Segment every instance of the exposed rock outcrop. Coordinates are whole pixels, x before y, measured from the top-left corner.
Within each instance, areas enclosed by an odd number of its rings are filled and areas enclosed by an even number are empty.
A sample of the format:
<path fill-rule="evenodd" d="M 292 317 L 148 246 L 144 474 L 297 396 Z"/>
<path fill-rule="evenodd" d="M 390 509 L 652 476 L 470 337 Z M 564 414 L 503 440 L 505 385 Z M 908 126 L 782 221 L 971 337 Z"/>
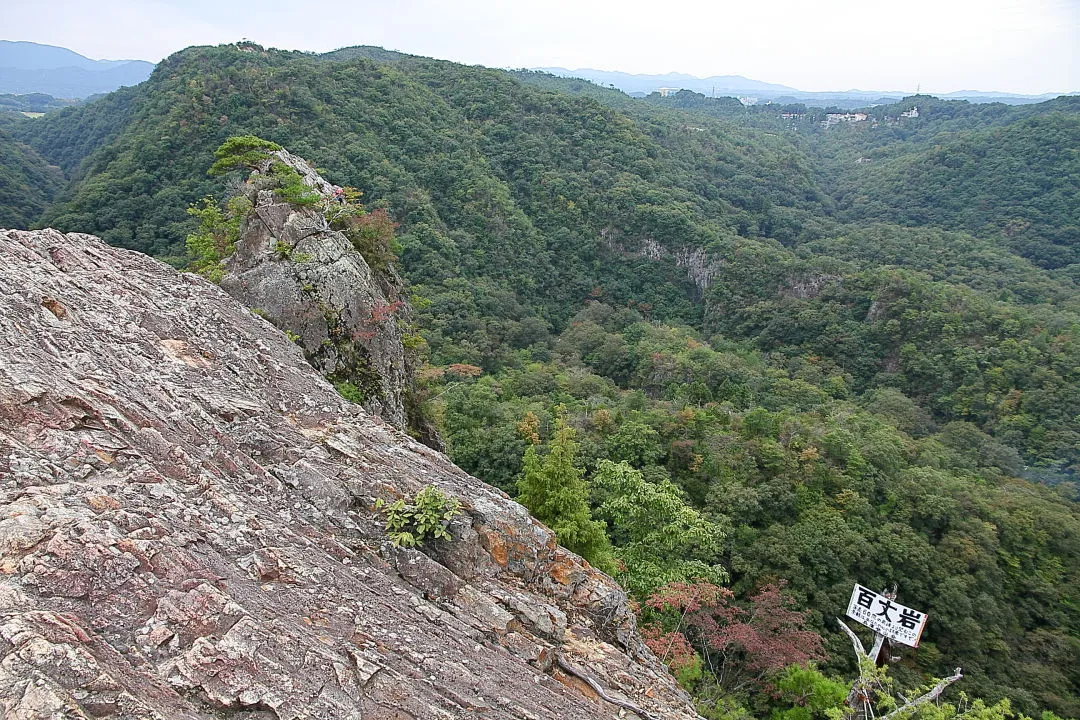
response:
<path fill-rule="evenodd" d="M 647 238 L 641 244 L 640 255 L 654 261 L 673 259 L 677 267 L 685 270 L 689 279 L 694 283 L 699 295 L 704 298 L 729 261 L 710 252 L 704 248 L 693 246 L 684 247 L 669 251 L 651 238 Z M 810 299 L 816 297 L 826 288 L 842 281 L 842 276 L 834 273 L 811 271 L 803 271 L 791 274 L 783 291 L 787 296 L 802 299 Z"/>
<path fill-rule="evenodd" d="M 670 252 L 654 240 L 647 237 L 642 243 L 641 255 L 651 260 L 657 261 L 669 258 L 674 259 L 676 266 L 687 271 L 687 276 L 694 284 L 699 295 L 703 296 L 708 291 L 723 265 L 723 260 L 711 257 L 703 247 L 683 247 Z"/>
<path fill-rule="evenodd" d="M 282 149 L 271 154 L 273 159 L 297 171 L 306 185 L 324 198 L 320 206 L 300 207 L 289 204 L 269 189 L 259 190 L 250 182 L 247 189 L 254 206 L 242 228 L 235 253 L 225 261 L 227 273 L 220 286 L 246 306 L 253 308 L 276 326 L 293 334 L 311 364 L 332 380 L 349 383 L 361 394 L 363 407 L 402 430 L 409 425 L 404 398 L 411 376 L 403 347 L 399 319 L 408 309 L 400 295 L 401 283 L 389 267 L 376 274 L 344 234 L 330 228 L 324 210 L 338 208 L 332 197 L 334 188 L 303 159 Z M 266 161 L 256 177 L 268 175 L 270 162 Z"/>
<path fill-rule="evenodd" d="M 558 545 L 519 505 L 340 396 L 306 363 L 298 346 L 210 283 L 84 235 L 0 230 L 0 715 L 6 718 L 366 718 L 615 718 L 621 711 L 565 668 L 578 667 L 611 699 L 634 704 L 655 718 L 694 719 L 692 704 L 640 641 L 624 595 L 613 582 Z M 452 524 L 453 539 L 425 552 L 390 546 L 372 500 L 412 494 L 430 483 L 462 501 L 465 511 Z"/>

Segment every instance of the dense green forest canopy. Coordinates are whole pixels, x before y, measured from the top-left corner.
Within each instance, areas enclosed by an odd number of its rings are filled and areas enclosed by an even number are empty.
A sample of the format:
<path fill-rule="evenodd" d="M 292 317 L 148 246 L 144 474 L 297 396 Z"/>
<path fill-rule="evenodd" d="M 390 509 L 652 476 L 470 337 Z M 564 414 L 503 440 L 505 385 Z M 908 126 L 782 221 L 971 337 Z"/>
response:
<path fill-rule="evenodd" d="M 920 671 L 942 674 L 963 662 L 966 691 L 993 699 L 1008 697 L 1027 714 L 1048 707 L 1068 716 L 1076 716 L 1078 625 L 1076 589 L 1080 580 L 1080 506 L 1048 488 L 1015 479 L 1021 464 L 1014 450 L 966 421 L 935 422 L 930 413 L 899 390 L 886 387 L 855 395 L 843 370 L 822 356 L 763 353 L 743 343 L 705 343 L 693 329 L 652 324 L 635 311 L 594 301 L 583 308 L 557 342 L 551 358 L 445 387 L 438 403 L 451 456 L 466 469 L 512 492 L 534 433 L 546 444 L 557 444 L 559 427 L 575 428 L 579 465 L 589 471 L 596 518 L 608 521 L 616 556 L 625 563 L 618 579 L 644 597 L 664 583 L 705 576 L 714 565 L 728 568 L 732 587 L 748 596 L 764 582 L 781 580 L 810 616 L 810 626 L 827 637 L 828 671 L 849 670 L 850 650 L 830 618 L 842 612 L 855 581 L 881 587 L 898 582 L 905 602 L 930 613 L 926 641 L 895 670 L 916 685 Z M 684 501 L 673 508 L 638 489 L 629 502 L 646 510 L 639 515 L 619 516 L 603 481 L 606 462 L 625 463 L 660 491 L 673 486 Z M 719 528 L 724 541 L 702 543 L 692 531 L 704 522 Z"/>
<path fill-rule="evenodd" d="M 915 97 L 909 105 L 920 107 L 918 119 L 884 122 L 888 110 L 873 110 L 881 120 L 876 128 L 872 122 L 837 133 L 820 133 L 815 148 L 831 178 L 829 184 L 841 218 L 858 221 L 870 219 L 964 230 L 998 240 L 999 244 L 1049 269 L 1075 265 L 1080 259 L 1080 98 L 1071 97 L 1027 107 L 981 106 L 953 109 L 950 103 Z"/>
<path fill-rule="evenodd" d="M 184 239 L 195 228 L 186 208 L 209 195 L 225 199 L 237 177 L 207 175 L 216 148 L 229 137 L 254 134 L 308 158 L 334 182 L 362 190 L 365 206 L 386 209 L 398 226 L 399 268 L 409 284 L 416 322 L 428 346 L 422 391 L 457 464 L 530 503 L 572 545 L 613 571 L 643 605 L 656 633 L 680 629 L 649 597 L 672 583 L 727 582 L 745 613 L 768 601 L 779 584 L 811 631 L 825 637 L 822 672 L 852 674 L 850 654 L 834 623 L 855 581 L 875 588 L 899 583 L 902 601 L 931 613 L 925 642 L 892 669 L 906 689 L 963 666 L 965 690 L 1035 716 L 1043 710 L 1080 717 L 1080 518 L 1074 482 L 1080 459 L 1079 197 L 1080 104 L 1072 97 L 1032 106 L 975 105 L 919 97 L 867 110 L 867 121 L 822 127 L 828 109 L 742 105 L 686 92 L 637 100 L 585 81 L 465 66 L 361 46 L 320 56 L 243 45 L 188 49 L 162 62 L 147 83 L 33 120 L 0 115 L 0 225 L 48 224 L 185 264 Z M 719 655 L 753 664 L 747 647 L 722 653 L 689 633 L 680 673 L 713 717 L 784 712 L 790 675 L 739 688 L 724 684 Z M 560 492 L 567 515 L 553 515 L 538 487 Z"/>
<path fill-rule="evenodd" d="M 845 112 L 837 108 L 813 108 L 800 104 L 745 107 L 732 97 L 712 98 L 686 90 L 664 96 L 654 93 L 636 104 L 679 109 L 748 126 L 781 131 L 807 154 L 815 168 L 818 181 L 836 203 L 836 218 L 849 221 L 877 220 L 968 231 L 998 240 L 1000 245 L 1051 269 L 1077 264 L 1076 246 L 1080 243 L 1080 199 L 1076 195 L 1080 168 L 1076 147 L 1080 147 L 1080 96 L 1065 96 L 1039 104 L 1018 106 L 995 103 L 976 104 L 917 95 L 896 103 L 865 109 L 866 121 L 822 129 L 828 114 Z M 583 81 L 519 72 L 521 80 L 576 94 L 586 94 L 610 105 L 627 111 L 629 98 Z M 902 116 L 914 108 L 920 113 L 914 119 Z"/>
<path fill-rule="evenodd" d="M 15 138 L 0 118 L 0 227 L 11 228 L 26 228 L 37 220 L 64 185 L 64 178 L 60 168 L 51 166 L 31 147 Z"/>

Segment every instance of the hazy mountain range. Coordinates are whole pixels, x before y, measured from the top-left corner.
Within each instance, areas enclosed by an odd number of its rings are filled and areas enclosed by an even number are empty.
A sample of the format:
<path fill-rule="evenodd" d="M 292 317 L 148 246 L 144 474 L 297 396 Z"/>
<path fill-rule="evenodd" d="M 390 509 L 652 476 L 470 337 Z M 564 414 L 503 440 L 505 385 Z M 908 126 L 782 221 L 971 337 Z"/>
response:
<path fill-rule="evenodd" d="M 139 60 L 93 60 L 66 48 L 29 42 L 0 40 L 0 94 L 42 93 L 59 98 L 83 98 L 140 83 L 148 78 L 155 64 Z M 915 91 L 850 90 L 831 92 L 807 92 L 788 86 L 760 81 L 736 75 L 723 75 L 700 78 L 683 73 L 639 74 L 583 68 L 571 70 L 558 67 L 533 68 L 559 76 L 580 78 L 605 86 L 613 86 L 631 95 L 643 96 L 664 88 L 687 89 L 710 96 L 752 98 L 757 102 L 795 102 L 824 107 L 833 106 L 852 108 L 897 101 Z M 937 96 L 948 99 L 962 99 L 974 102 L 1001 102 L 1009 104 L 1026 104 L 1052 99 L 1056 94 L 1030 95 L 981 91 L 962 91 Z"/>
<path fill-rule="evenodd" d="M 65 48 L 28 42 L 0 41 L 0 93 L 20 94 L 43 93 L 62 98 L 84 98 L 96 94 L 110 92 L 120 87 L 138 84 L 148 78 L 155 64 L 139 60 L 92 60 Z"/>
<path fill-rule="evenodd" d="M 701 78 L 681 73 L 651 74 L 634 74 L 585 68 L 571 70 L 556 67 L 534 69 L 560 76 L 581 78 L 605 86 L 612 86 L 634 96 L 646 95 L 664 88 L 683 89 L 718 97 L 727 96 L 756 98 L 757 102 L 798 102 L 816 106 L 835 106 L 851 108 L 897 101 L 916 92 L 914 87 L 906 91 L 852 90 L 829 92 L 810 92 L 783 85 L 763 82 L 736 75 L 724 75 Z M 1039 95 L 1024 95 L 1000 92 L 972 91 L 962 91 L 936 95 L 945 99 L 960 99 L 975 102 L 1001 102 L 1009 104 L 1023 104 L 1041 102 L 1058 96 L 1054 93 Z"/>

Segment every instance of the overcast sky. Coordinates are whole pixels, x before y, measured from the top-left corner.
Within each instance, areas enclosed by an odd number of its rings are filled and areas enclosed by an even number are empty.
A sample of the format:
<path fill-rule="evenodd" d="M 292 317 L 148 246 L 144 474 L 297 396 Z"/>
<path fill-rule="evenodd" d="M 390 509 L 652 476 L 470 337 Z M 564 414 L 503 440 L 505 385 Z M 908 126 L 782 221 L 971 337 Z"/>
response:
<path fill-rule="evenodd" d="M 812 91 L 858 89 L 937 92 L 974 89 L 1029 93 L 1080 91 L 1080 0 L 731 0 L 639 2 L 635 0 L 351 0 L 312 2 L 281 0 L 0 0 L 0 39 L 31 41 L 67 47 L 94 59 L 160 59 L 187 46 L 233 42 L 246 38 L 270 47 L 315 51 L 365 44 L 473 64 L 512 68 L 554 66 L 646 73 L 683 72 L 699 76 L 734 74 Z"/>

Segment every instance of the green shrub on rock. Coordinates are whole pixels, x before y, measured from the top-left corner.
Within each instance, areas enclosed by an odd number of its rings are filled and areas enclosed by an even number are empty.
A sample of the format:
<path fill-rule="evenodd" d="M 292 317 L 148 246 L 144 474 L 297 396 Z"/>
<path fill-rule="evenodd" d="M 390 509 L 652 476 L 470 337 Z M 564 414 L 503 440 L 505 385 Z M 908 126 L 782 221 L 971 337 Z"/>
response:
<path fill-rule="evenodd" d="M 375 504 L 376 509 L 384 511 L 387 534 L 395 545 L 406 547 L 418 547 L 429 539 L 443 539 L 448 540 L 452 537 L 447 529 L 448 524 L 460 511 L 460 501 L 455 498 L 448 497 L 433 485 L 428 485 L 417 493 L 412 500 L 401 498 L 387 505 L 380 497 Z"/>

